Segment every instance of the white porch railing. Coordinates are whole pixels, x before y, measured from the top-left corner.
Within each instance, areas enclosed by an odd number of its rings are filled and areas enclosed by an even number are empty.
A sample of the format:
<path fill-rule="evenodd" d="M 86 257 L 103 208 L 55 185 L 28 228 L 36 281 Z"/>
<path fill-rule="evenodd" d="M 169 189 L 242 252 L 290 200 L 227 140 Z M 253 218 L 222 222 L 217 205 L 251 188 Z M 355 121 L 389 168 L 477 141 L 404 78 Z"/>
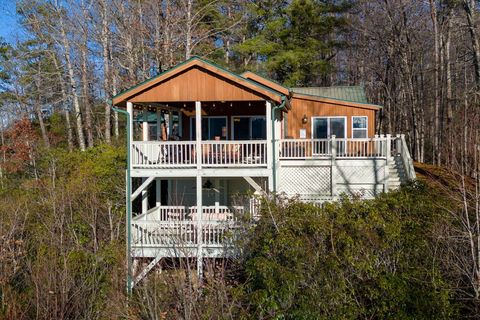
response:
<path fill-rule="evenodd" d="M 342 158 L 385 158 L 390 150 L 387 150 L 387 139 L 389 138 L 383 137 L 378 138 L 356 139 L 340 139 L 336 140 L 337 146 L 337 157 Z"/>
<path fill-rule="evenodd" d="M 331 144 L 329 139 L 284 139 L 280 141 L 281 148 L 280 149 L 280 159 L 309 159 L 319 157 L 329 157 L 331 154 Z"/>
<path fill-rule="evenodd" d="M 230 222 L 208 221 L 203 221 L 201 225 L 201 240 L 199 234 L 198 221 L 150 221 L 135 221 L 132 225 L 132 241 L 134 247 L 150 246 L 155 247 L 175 247 L 179 248 L 183 247 L 196 246 L 200 239 L 203 246 L 224 246 L 232 238 L 227 237 L 236 227 L 236 223 Z"/>
<path fill-rule="evenodd" d="M 154 167 L 194 167 L 196 164 L 196 145 L 194 141 L 136 141 L 132 143 L 132 160 L 131 158 L 132 165 L 145 168 Z"/>
<path fill-rule="evenodd" d="M 263 140 L 253 140 L 251 141 L 202 141 L 201 146 L 201 158 L 203 167 L 267 167 L 267 141 Z M 195 167 L 197 163 L 196 141 L 136 141 L 132 143 L 132 157 L 131 162 L 133 167 L 146 168 L 185 167 Z"/>
<path fill-rule="evenodd" d="M 280 160 L 310 159 L 331 158 L 333 149 L 337 158 L 384 158 L 392 154 L 392 150 L 387 150 L 388 146 L 395 146 L 394 140 L 401 137 L 393 137 L 382 136 L 373 138 L 359 139 L 282 139 L 278 140 Z M 252 140 L 250 141 L 202 141 L 201 146 L 200 158 L 202 167 L 267 167 L 267 140 Z M 132 145 L 132 166 L 138 168 L 197 167 L 197 149 L 195 141 L 152 141 L 144 142 L 134 141 Z M 400 150 L 408 150 L 406 146 Z"/>
<path fill-rule="evenodd" d="M 160 207 L 155 207 L 142 214 L 138 215 L 133 218 L 134 221 L 175 221 L 198 220 L 199 218 L 196 206 L 158 206 Z M 245 213 L 245 210 L 243 206 L 229 206 L 215 205 L 213 206 L 202 206 L 203 210 L 202 221 L 234 221 L 236 215 L 241 215 Z M 250 211 L 254 214 L 257 213 Z"/>
<path fill-rule="evenodd" d="M 264 140 L 252 140 L 248 141 L 202 141 L 202 165 L 208 167 L 249 166 L 267 166 L 267 142 Z"/>
<path fill-rule="evenodd" d="M 145 246 L 156 247 L 179 247 L 184 246 L 188 247 L 198 244 L 199 238 L 199 223 L 201 223 L 202 235 L 202 244 L 208 246 L 213 246 L 226 245 L 227 235 L 229 235 L 228 240 L 232 240 L 231 231 L 239 227 L 239 223 L 238 217 L 245 213 L 245 207 L 241 206 L 233 206 L 229 207 L 225 206 L 216 205 L 214 206 L 203 206 L 203 211 L 202 220 L 199 220 L 196 206 L 162 206 L 153 208 L 145 213 L 134 217 L 132 223 L 132 233 L 133 245 L 137 247 Z M 250 208 L 253 217 L 258 216 L 259 204 L 255 199 L 250 199 Z"/>
<path fill-rule="evenodd" d="M 336 152 L 336 157 L 341 158 L 385 158 L 387 154 L 387 137 L 374 137 L 376 138 L 358 139 L 284 139 L 280 140 L 280 160 L 301 159 L 330 158 L 334 149 Z"/>

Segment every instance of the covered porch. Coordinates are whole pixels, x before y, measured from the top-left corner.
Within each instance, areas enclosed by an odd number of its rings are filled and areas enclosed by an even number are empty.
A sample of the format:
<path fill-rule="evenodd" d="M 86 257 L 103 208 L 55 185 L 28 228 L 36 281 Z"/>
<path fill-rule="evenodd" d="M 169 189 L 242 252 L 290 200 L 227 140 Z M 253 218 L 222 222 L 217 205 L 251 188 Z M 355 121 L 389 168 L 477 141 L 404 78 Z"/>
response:
<path fill-rule="evenodd" d="M 271 141 L 271 110 L 272 106 L 269 101 L 226 101 L 190 102 L 186 101 L 176 103 L 162 102 L 132 104 L 133 124 L 131 151 L 132 155 L 132 168 L 143 169 L 168 168 L 194 168 L 198 166 L 211 168 L 226 167 L 268 167 L 269 151 L 270 147 L 267 141 Z"/>

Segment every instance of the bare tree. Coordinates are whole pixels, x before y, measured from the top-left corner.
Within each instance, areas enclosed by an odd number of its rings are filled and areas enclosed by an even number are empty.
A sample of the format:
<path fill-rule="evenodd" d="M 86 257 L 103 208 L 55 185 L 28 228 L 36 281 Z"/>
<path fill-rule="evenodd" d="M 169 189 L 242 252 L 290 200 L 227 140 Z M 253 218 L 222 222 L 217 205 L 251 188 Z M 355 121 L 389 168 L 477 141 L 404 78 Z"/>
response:
<path fill-rule="evenodd" d="M 59 42 L 61 43 L 66 65 L 69 84 L 72 97 L 73 104 L 75 112 L 75 118 L 77 130 L 77 137 L 79 145 L 81 151 L 85 151 L 86 148 L 85 143 L 82 112 L 81 111 L 75 76 L 73 63 L 71 57 L 71 46 L 70 41 L 67 35 L 65 24 L 64 17 L 62 10 L 58 3 L 58 0 L 55 0 L 55 8 L 58 19 L 59 26 L 60 38 Z"/>

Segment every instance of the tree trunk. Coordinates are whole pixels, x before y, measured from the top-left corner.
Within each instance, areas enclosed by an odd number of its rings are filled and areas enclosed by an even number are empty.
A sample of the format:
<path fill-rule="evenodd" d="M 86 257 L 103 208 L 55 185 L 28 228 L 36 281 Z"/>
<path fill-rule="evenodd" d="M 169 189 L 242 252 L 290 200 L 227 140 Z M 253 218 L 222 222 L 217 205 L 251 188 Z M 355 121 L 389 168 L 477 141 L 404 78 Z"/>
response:
<path fill-rule="evenodd" d="M 118 139 L 119 135 L 119 121 L 118 112 L 114 112 L 114 134 L 116 139 Z M 112 94 L 114 97 L 117 93 L 117 88 L 116 90 L 117 83 L 115 74 L 113 74 L 112 77 Z"/>
<path fill-rule="evenodd" d="M 82 93 L 82 101 L 84 106 L 85 114 L 85 127 L 87 135 L 87 145 L 89 148 L 94 146 L 93 126 L 92 119 L 92 108 L 90 103 L 88 85 L 88 39 L 89 35 L 88 30 L 88 26 L 82 26 L 83 30 L 83 44 L 80 45 L 81 57 L 81 71 Z M 89 16 L 85 6 L 84 1 L 82 1 L 81 6 L 82 7 L 83 19 L 87 24 L 89 20 Z"/>
<path fill-rule="evenodd" d="M 102 13 L 101 15 L 102 19 L 102 23 L 101 40 L 102 50 L 104 78 L 103 84 L 105 97 L 105 140 L 109 145 L 111 142 L 111 110 L 109 102 L 110 89 L 109 84 L 110 71 L 109 68 L 109 54 L 108 50 L 109 44 L 109 38 L 107 6 L 106 2 L 103 0 L 100 2 Z"/>
<path fill-rule="evenodd" d="M 81 70 L 82 92 L 82 99 L 84 107 L 85 113 L 85 127 L 87 135 L 87 145 L 89 148 L 94 146 L 93 128 L 92 119 L 92 110 L 89 97 L 88 82 L 88 68 L 87 45 L 87 35 L 85 35 L 85 41 L 81 49 Z"/>
<path fill-rule="evenodd" d="M 43 119 L 43 115 L 41 110 L 41 106 L 38 100 L 37 102 L 34 102 L 35 113 L 36 113 L 39 123 L 41 131 L 42 139 L 46 148 L 49 149 L 50 149 L 50 143 L 47 132 L 45 124 Z"/>
<path fill-rule="evenodd" d="M 449 152 L 447 152 L 448 156 L 446 156 L 447 164 L 448 165 L 452 163 L 451 158 L 454 153 L 452 145 L 453 145 L 453 137 L 452 122 L 453 114 L 452 105 L 453 101 L 452 90 L 451 57 L 451 29 L 453 16 L 453 12 L 448 18 L 445 42 L 445 67 L 446 89 L 446 110 L 447 108 L 446 116 L 447 120 L 446 127 L 446 136 L 447 146 Z"/>
<path fill-rule="evenodd" d="M 72 97 L 75 114 L 75 117 L 77 129 L 77 135 L 79 146 L 81 151 L 85 151 L 86 147 L 85 144 L 85 140 L 83 130 L 83 122 L 77 89 L 77 86 L 74 73 L 74 68 L 71 59 L 70 51 L 71 49 L 70 42 L 67 36 L 65 29 L 62 13 L 56 2 L 57 13 L 59 13 L 59 19 L 61 38 L 61 42 L 63 46 L 64 55 L 66 64 Z"/>
<path fill-rule="evenodd" d="M 165 3 L 164 30 L 164 35 L 165 39 L 163 47 L 164 63 L 164 70 L 168 69 L 173 65 L 174 61 L 173 56 L 172 39 L 171 30 L 168 26 L 172 24 L 171 4 L 171 0 L 166 0 Z"/>
<path fill-rule="evenodd" d="M 50 143 L 48 135 L 44 121 L 40 103 L 42 100 L 41 93 L 40 95 L 41 89 L 40 82 L 38 78 L 39 77 L 35 77 L 34 84 L 35 82 L 35 89 L 38 94 L 37 98 L 36 96 L 37 101 L 34 101 L 34 107 L 39 123 L 41 131 L 42 138 L 46 148 L 50 150 Z M 40 69 L 36 71 L 40 74 Z"/>
<path fill-rule="evenodd" d="M 111 91 L 112 97 L 116 95 L 117 95 L 117 75 L 116 70 L 114 66 L 114 59 L 112 53 L 113 52 L 112 47 L 112 37 L 109 37 L 109 56 L 110 62 L 112 65 L 112 67 L 110 71 L 111 77 Z M 117 112 L 113 112 L 114 124 L 114 135 L 117 140 L 119 136 L 119 117 Z"/>
<path fill-rule="evenodd" d="M 439 76 L 439 41 L 438 22 L 436 4 L 436 0 L 430 0 L 430 13 L 433 26 L 434 46 L 434 133 L 433 131 L 434 141 L 432 159 L 432 164 L 440 164 L 439 154 L 439 150 L 440 120 L 439 116 L 440 104 Z"/>
<path fill-rule="evenodd" d="M 65 121 L 67 132 L 67 137 L 68 149 L 70 152 L 73 151 L 73 130 L 71 124 L 70 117 L 68 109 L 65 105 L 67 103 L 68 99 L 64 85 L 64 80 L 62 76 L 61 70 L 59 66 L 58 58 L 55 52 L 54 53 L 52 49 L 52 58 L 57 75 L 60 86 L 59 85 L 62 98 L 63 106 L 62 110 L 64 111 Z"/>
<path fill-rule="evenodd" d="M 478 39 L 477 30 L 475 24 L 476 9 L 475 8 L 475 0 L 463 0 L 463 7 L 466 13 L 469 33 L 470 33 L 472 47 L 473 53 L 473 59 L 475 74 L 475 78 L 476 90 L 480 89 L 480 45 Z"/>
<path fill-rule="evenodd" d="M 187 0 L 187 4 L 186 13 L 187 16 L 185 28 L 186 28 L 185 50 L 185 59 L 187 60 L 191 57 L 192 37 L 192 14 L 193 0 Z"/>

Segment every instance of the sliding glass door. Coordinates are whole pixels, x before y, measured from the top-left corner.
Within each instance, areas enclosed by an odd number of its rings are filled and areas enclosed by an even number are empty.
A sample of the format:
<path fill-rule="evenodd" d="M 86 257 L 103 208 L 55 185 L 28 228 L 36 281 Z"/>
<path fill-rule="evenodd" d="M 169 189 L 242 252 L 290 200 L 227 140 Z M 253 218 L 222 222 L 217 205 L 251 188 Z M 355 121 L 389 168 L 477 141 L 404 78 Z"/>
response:
<path fill-rule="evenodd" d="M 315 139 L 325 139 L 330 138 L 333 134 L 339 139 L 344 139 L 346 136 L 346 117 L 314 117 L 312 123 L 312 137 Z"/>
<path fill-rule="evenodd" d="M 232 119 L 232 134 L 234 140 L 266 140 L 266 126 L 265 117 L 259 116 L 233 116 Z"/>
<path fill-rule="evenodd" d="M 333 135 L 335 135 L 336 139 L 346 139 L 346 117 L 312 117 L 312 139 L 329 139 Z M 324 154 L 328 152 L 328 146 L 324 143 L 314 143 L 313 148 L 314 153 L 319 154 Z M 340 142 L 337 145 L 337 152 L 342 153 L 344 149 L 344 143 Z"/>

